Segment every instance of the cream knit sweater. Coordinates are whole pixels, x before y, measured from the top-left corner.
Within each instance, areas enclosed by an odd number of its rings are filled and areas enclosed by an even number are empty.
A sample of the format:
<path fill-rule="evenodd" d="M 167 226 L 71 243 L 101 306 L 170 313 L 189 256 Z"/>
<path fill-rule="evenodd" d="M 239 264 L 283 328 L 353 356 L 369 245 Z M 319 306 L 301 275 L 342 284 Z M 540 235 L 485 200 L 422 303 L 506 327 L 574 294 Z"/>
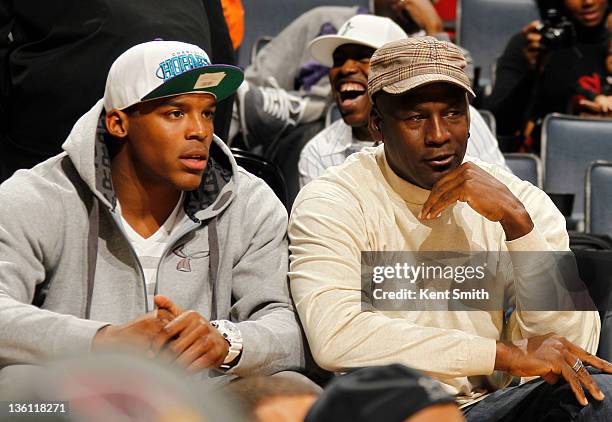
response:
<path fill-rule="evenodd" d="M 416 217 L 430 192 L 402 180 L 388 167 L 382 145 L 351 156 L 344 164 L 329 169 L 325 174 L 302 189 L 294 204 L 289 226 L 291 259 L 290 268 L 290 288 L 315 359 L 325 370 L 340 371 L 354 367 L 401 363 L 425 372 L 443 382 L 460 403 L 469 403 L 506 384 L 509 377 L 494 371 L 496 340 L 526 338 L 551 332 L 562 335 L 593 354 L 597 350 L 601 322 L 596 312 L 515 312 L 508 324 L 504 324 L 503 312 L 468 311 L 388 312 L 363 311 L 361 307 L 360 251 L 568 251 L 569 242 L 563 217 L 543 191 L 499 168 L 467 157 L 505 184 L 524 205 L 536 226 L 530 233 L 514 241 L 506 241 L 501 225 L 486 219 L 462 202 L 446 209 L 439 218 L 422 224 Z M 529 278 L 517 276 L 520 271 L 515 264 L 513 280 L 503 280 L 517 296 L 529 290 Z"/>

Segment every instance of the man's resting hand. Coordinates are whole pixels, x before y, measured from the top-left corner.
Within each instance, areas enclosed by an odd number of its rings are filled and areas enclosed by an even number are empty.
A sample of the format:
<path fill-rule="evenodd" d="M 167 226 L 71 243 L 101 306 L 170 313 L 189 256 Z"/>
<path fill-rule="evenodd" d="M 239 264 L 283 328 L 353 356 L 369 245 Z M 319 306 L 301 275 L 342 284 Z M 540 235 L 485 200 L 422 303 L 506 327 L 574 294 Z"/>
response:
<path fill-rule="evenodd" d="M 163 309 L 157 309 L 146 314 L 134 320 L 122 325 L 108 325 L 98 330 L 93 340 L 92 350 L 115 349 L 120 348 L 147 351 L 150 356 L 156 355 L 160 348 L 169 341 L 171 337 L 168 333 L 164 331 L 164 327 L 175 317 L 171 313 Z"/>
<path fill-rule="evenodd" d="M 497 341 L 495 369 L 506 372 L 514 376 L 525 377 L 539 376 L 545 379 L 549 384 L 554 384 L 562 377 L 569 383 L 579 403 L 583 405 L 589 404 L 582 387 L 587 389 L 593 398 L 599 401 L 605 399 L 603 394 L 584 366 L 578 365 L 578 370 L 573 369 L 579 359 L 586 365 L 590 365 L 605 372 L 612 373 L 612 365 L 608 362 L 590 354 L 563 337 L 555 334 L 547 334 L 517 341 L 512 343 Z"/>
<path fill-rule="evenodd" d="M 159 295 L 154 298 L 159 310 L 171 313 L 175 318 L 164 327 L 163 331 L 172 339 L 162 354 L 167 361 L 171 361 L 184 367 L 193 372 L 197 372 L 205 368 L 217 368 L 222 364 L 229 351 L 229 344 L 216 328 L 211 325 L 208 320 L 195 311 L 184 311 L 179 308 L 167 297 Z"/>

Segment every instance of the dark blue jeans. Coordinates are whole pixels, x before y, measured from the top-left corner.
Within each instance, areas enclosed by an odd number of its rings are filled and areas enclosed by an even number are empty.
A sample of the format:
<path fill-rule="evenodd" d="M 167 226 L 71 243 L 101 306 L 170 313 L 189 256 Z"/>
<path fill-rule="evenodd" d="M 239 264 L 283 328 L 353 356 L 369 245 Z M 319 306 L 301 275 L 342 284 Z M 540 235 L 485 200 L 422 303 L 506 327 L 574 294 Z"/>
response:
<path fill-rule="evenodd" d="M 585 407 L 579 404 L 572 391 L 570 385 L 563 380 L 553 386 L 540 379 L 519 386 L 506 388 L 495 392 L 483 400 L 463 410 L 468 422 L 518 421 L 525 422 L 539 421 L 544 422 L 582 421 L 595 422 L 603 422 L 612 421 L 612 375 L 599 373 L 600 371 L 589 368 L 594 380 L 605 395 L 605 399 L 601 402 L 596 401 L 586 392 L 589 404 Z"/>

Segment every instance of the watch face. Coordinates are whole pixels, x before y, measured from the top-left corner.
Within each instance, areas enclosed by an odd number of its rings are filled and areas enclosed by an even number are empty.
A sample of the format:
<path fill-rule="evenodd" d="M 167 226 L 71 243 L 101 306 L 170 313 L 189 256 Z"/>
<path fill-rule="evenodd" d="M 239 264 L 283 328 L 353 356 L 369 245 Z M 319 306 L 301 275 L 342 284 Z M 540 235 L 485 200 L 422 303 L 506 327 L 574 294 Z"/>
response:
<path fill-rule="evenodd" d="M 227 340 L 233 345 L 235 343 L 242 343 L 242 338 L 240 330 L 233 324 L 229 322 L 221 320 L 223 321 L 216 321 L 214 325 L 223 336 Z"/>
<path fill-rule="evenodd" d="M 241 333 L 240 332 L 235 326 L 228 324 L 227 325 L 227 330 L 233 338 L 234 337 L 241 337 Z"/>

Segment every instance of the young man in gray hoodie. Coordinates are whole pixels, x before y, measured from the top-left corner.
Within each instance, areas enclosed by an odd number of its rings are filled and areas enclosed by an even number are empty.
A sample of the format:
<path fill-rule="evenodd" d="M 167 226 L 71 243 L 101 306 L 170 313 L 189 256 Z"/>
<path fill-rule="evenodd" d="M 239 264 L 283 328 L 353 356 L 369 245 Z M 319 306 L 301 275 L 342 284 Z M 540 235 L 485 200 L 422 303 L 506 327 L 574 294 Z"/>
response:
<path fill-rule="evenodd" d="M 286 211 L 271 189 L 261 180 L 238 167 L 227 146 L 212 133 L 215 104 L 233 93 L 244 79 L 241 70 L 232 66 L 211 64 L 205 51 L 194 45 L 169 41 L 154 41 L 131 47 L 116 60 L 109 71 L 104 97 L 77 121 L 63 147 L 65 151 L 30 170 L 18 172 L 0 187 L 0 369 L 16 368 L 16 364 L 34 365 L 105 348 L 128 347 L 148 357 L 159 356 L 198 373 L 211 368 L 237 376 L 262 375 L 304 367 L 302 336 L 289 296 L 286 280 L 287 264 Z"/>

